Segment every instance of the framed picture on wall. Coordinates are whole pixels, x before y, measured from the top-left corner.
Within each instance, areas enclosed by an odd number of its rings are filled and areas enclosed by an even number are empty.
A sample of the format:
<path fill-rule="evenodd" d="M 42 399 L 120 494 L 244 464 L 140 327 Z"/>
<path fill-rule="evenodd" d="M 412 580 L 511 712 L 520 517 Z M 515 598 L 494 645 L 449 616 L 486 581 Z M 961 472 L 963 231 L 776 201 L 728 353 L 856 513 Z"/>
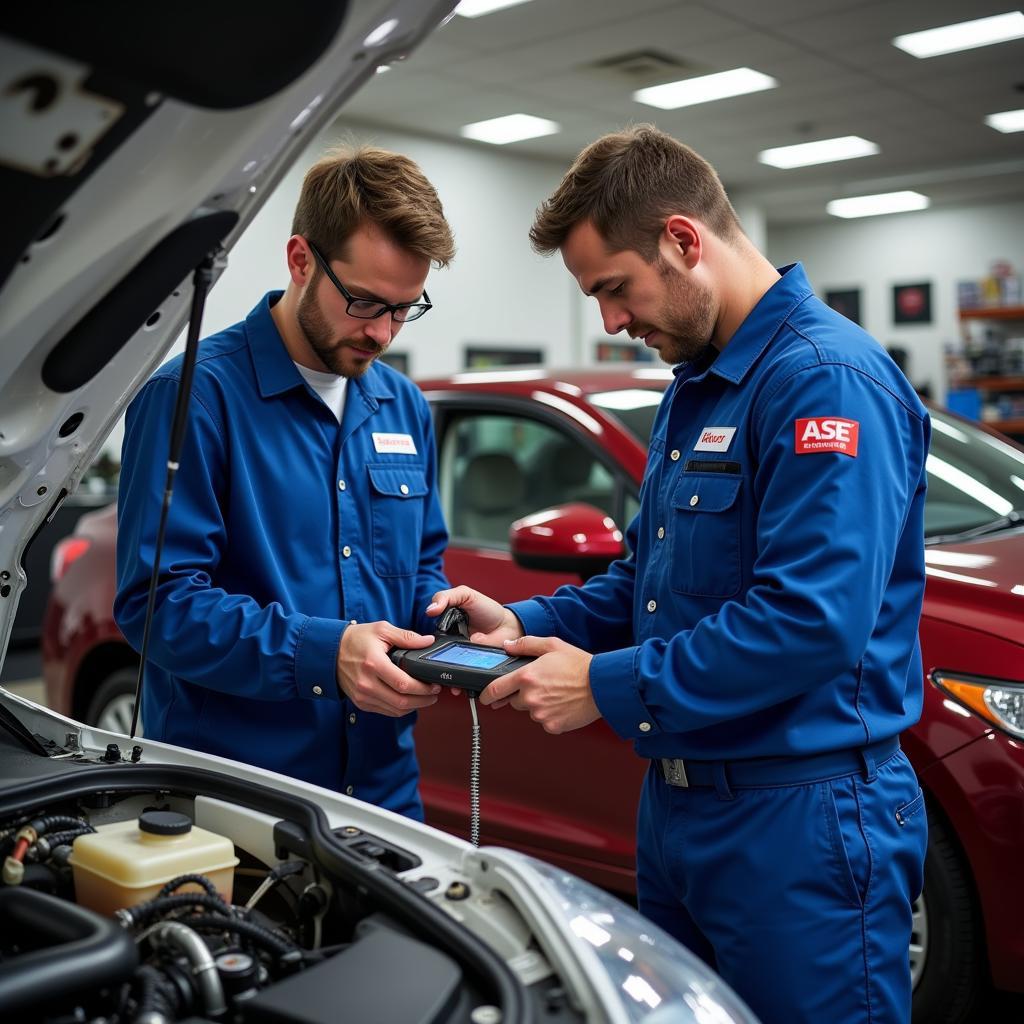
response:
<path fill-rule="evenodd" d="M 826 304 L 856 324 L 861 325 L 861 293 L 859 288 L 847 288 L 845 289 L 830 289 L 825 291 L 824 300 Z"/>
<path fill-rule="evenodd" d="M 391 366 L 405 375 L 409 375 L 409 353 L 401 351 L 394 351 L 389 349 L 379 356 L 381 361 Z"/>
<path fill-rule="evenodd" d="M 484 346 L 471 344 L 466 346 L 464 353 L 464 368 L 473 369 L 505 366 L 534 364 L 543 363 L 544 353 L 542 349 Z"/>
<path fill-rule="evenodd" d="M 601 340 L 595 342 L 594 354 L 597 362 L 625 362 L 634 361 L 649 362 L 653 361 L 653 351 L 641 343 L 607 341 Z"/>
<path fill-rule="evenodd" d="M 893 323 L 898 324 L 930 324 L 932 320 L 931 289 L 930 281 L 921 283 L 893 285 Z"/>

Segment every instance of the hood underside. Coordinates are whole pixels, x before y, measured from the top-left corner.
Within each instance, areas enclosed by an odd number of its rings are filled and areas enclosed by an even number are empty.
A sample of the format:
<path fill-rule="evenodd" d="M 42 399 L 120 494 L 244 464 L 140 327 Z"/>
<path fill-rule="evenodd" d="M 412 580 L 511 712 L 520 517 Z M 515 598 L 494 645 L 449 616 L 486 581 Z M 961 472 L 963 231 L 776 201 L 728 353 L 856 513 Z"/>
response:
<path fill-rule="evenodd" d="M 405 56 L 453 10 L 456 0 L 297 4 L 282 18 L 279 11 L 234 3 L 216 5 L 199 19 L 163 5 L 118 5 L 116 26 L 84 5 L 68 1 L 54 5 L 10 5 L 0 17 L 0 175 L 7 213 L 0 253 L 0 659 L 6 652 L 17 604 L 26 582 L 22 566 L 25 547 L 74 488 L 139 387 L 163 359 L 189 318 L 192 272 L 211 252 L 219 254 L 214 276 L 223 268 L 224 257 L 315 133 L 334 119 L 346 98 L 382 65 Z"/>

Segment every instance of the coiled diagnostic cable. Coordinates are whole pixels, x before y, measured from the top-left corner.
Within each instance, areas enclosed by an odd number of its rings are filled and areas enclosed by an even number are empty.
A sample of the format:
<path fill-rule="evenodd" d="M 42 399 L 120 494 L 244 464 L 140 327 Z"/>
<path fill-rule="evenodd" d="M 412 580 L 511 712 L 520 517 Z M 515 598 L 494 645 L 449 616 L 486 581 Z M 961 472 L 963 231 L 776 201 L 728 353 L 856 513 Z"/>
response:
<path fill-rule="evenodd" d="M 481 766 L 481 735 L 476 694 L 467 692 L 472 719 L 470 775 L 470 841 L 475 847 L 479 847 L 480 835 L 480 788 Z M 468 617 L 460 607 L 450 607 L 441 616 L 437 624 L 437 634 L 459 636 L 468 641 L 469 633 Z"/>

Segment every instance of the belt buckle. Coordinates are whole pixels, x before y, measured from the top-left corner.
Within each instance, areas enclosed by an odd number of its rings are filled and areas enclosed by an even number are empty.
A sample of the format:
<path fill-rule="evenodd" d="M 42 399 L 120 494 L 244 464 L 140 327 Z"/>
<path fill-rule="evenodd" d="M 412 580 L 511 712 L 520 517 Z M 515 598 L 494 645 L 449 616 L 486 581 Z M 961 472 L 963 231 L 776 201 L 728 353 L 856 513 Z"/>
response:
<path fill-rule="evenodd" d="M 661 758 L 662 766 L 665 779 L 671 785 L 675 787 L 688 788 L 689 784 L 683 759 L 679 758 Z"/>

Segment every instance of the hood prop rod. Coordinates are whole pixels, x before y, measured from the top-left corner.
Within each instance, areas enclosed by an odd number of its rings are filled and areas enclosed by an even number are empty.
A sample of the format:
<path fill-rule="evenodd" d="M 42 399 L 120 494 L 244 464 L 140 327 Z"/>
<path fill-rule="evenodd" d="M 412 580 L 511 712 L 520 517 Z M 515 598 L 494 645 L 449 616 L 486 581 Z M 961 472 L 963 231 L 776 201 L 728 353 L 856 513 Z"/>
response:
<path fill-rule="evenodd" d="M 185 351 L 178 388 L 171 432 L 166 479 L 148 595 L 143 637 L 130 732 L 130 738 L 135 739 L 140 710 L 143 680 L 147 658 L 167 520 L 173 493 L 174 482 L 187 424 L 187 415 L 197 354 L 202 317 L 207 295 L 213 279 L 213 272 L 220 248 L 206 255 L 193 274 L 193 293 Z"/>

